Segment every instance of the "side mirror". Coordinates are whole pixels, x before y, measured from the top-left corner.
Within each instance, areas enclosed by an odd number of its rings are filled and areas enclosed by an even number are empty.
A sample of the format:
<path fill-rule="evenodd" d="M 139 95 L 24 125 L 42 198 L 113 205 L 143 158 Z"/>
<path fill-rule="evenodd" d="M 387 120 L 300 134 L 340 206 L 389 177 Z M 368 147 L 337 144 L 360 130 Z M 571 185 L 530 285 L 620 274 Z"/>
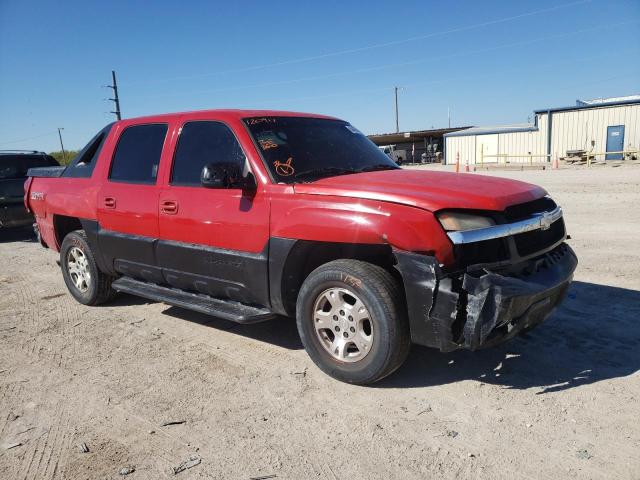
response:
<path fill-rule="evenodd" d="M 234 163 L 220 163 L 218 164 L 208 164 L 203 167 L 201 174 L 201 185 L 207 188 L 241 188 L 244 190 L 254 190 L 258 187 L 255 178 L 250 171 L 245 177 L 240 166 Z"/>
<path fill-rule="evenodd" d="M 208 164 L 203 167 L 201 174 L 201 185 L 208 188 L 228 188 L 228 172 L 220 165 Z"/>

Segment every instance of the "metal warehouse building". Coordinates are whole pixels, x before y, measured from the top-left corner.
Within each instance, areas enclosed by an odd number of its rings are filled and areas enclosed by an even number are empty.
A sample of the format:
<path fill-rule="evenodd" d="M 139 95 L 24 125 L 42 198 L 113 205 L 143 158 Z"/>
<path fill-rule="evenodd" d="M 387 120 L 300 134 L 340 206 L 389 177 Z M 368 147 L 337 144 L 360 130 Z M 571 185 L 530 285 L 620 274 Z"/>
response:
<path fill-rule="evenodd" d="M 577 101 L 575 106 L 536 110 L 533 124 L 516 125 L 497 127 L 477 127 L 445 134 L 445 162 L 453 165 L 459 157 L 460 163 L 479 164 L 490 163 L 549 162 L 553 159 L 586 158 L 601 160 L 617 160 L 637 158 L 640 147 L 640 96 L 634 96 L 584 101 Z"/>

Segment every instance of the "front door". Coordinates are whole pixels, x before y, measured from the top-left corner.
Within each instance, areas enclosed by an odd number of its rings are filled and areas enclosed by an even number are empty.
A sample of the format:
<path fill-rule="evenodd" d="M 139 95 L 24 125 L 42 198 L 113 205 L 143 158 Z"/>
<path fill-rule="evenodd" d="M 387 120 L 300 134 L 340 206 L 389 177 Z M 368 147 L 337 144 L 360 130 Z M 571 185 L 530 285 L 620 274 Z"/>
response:
<path fill-rule="evenodd" d="M 222 122 L 211 121 L 189 121 L 181 127 L 167 184 L 162 188 L 159 199 L 159 240 L 156 253 L 165 281 L 172 286 L 221 298 L 259 305 L 268 305 L 268 269 L 269 203 L 260 187 L 255 191 L 249 192 L 239 188 L 206 188 L 201 185 L 200 178 L 204 165 L 220 163 L 236 163 L 247 172 L 248 164 L 245 154 L 231 129 Z"/>
<path fill-rule="evenodd" d="M 158 205 L 159 189 L 156 183 L 158 168 L 167 130 L 167 124 L 146 124 L 129 126 L 122 131 L 113 155 L 108 175 L 98 194 L 98 240 L 99 250 L 105 263 L 119 273 L 157 283 L 163 282 L 160 270 L 156 264 L 154 248 L 158 237 Z"/>
<path fill-rule="evenodd" d="M 607 129 L 607 135 L 606 152 L 614 152 L 612 153 L 606 153 L 605 160 L 623 160 L 624 140 L 624 132 L 625 128 L 623 124 L 617 126 L 609 126 Z"/>

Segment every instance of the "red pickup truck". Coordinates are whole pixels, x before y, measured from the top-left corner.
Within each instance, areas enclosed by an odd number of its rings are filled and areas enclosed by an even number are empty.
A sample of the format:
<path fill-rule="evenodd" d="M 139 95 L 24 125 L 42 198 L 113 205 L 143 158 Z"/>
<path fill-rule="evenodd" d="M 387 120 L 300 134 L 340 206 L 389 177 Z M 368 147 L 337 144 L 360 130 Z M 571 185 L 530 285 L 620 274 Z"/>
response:
<path fill-rule="evenodd" d="M 542 188 L 521 182 L 484 176 L 401 169 L 350 123 L 325 116 L 276 111 L 211 110 L 127 119 L 108 125 L 93 138 L 68 167 L 31 169 L 25 187 L 25 203 L 35 216 L 42 245 L 60 252 L 61 273 L 72 296 L 87 306 L 107 301 L 117 292 L 125 292 L 242 323 L 258 322 L 279 315 L 296 317 L 301 340 L 314 362 L 325 372 L 342 381 L 367 385 L 389 375 L 404 362 L 412 342 L 446 352 L 461 348 L 474 349 L 497 344 L 541 323 L 564 298 L 578 261 L 567 243 L 562 211 Z"/>

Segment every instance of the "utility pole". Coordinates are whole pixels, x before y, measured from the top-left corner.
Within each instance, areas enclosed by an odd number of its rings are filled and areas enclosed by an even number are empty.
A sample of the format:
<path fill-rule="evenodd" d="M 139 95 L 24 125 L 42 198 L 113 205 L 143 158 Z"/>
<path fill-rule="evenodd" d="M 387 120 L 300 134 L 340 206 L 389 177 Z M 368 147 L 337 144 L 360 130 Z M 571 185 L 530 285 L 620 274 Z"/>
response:
<path fill-rule="evenodd" d="M 451 120 L 450 109 L 449 106 L 447 110 L 448 120 L 448 127 L 451 128 Z"/>
<path fill-rule="evenodd" d="M 116 73 L 112 69 L 112 85 L 107 85 L 107 87 L 112 89 L 114 94 L 114 98 L 110 98 L 109 100 L 115 102 L 115 111 L 111 111 L 110 113 L 115 113 L 117 120 L 121 120 L 121 115 L 117 84 L 116 79 Z"/>
<path fill-rule="evenodd" d="M 396 129 L 396 133 L 399 133 L 399 124 L 398 105 L 398 93 L 399 87 L 395 86 L 397 87 L 394 87 L 395 95 L 395 111 Z"/>
<path fill-rule="evenodd" d="M 66 153 L 64 149 L 63 142 L 61 134 L 61 130 L 64 130 L 64 128 L 60 127 L 57 128 L 58 131 L 61 148 L 63 156 L 63 163 L 66 164 Z"/>

